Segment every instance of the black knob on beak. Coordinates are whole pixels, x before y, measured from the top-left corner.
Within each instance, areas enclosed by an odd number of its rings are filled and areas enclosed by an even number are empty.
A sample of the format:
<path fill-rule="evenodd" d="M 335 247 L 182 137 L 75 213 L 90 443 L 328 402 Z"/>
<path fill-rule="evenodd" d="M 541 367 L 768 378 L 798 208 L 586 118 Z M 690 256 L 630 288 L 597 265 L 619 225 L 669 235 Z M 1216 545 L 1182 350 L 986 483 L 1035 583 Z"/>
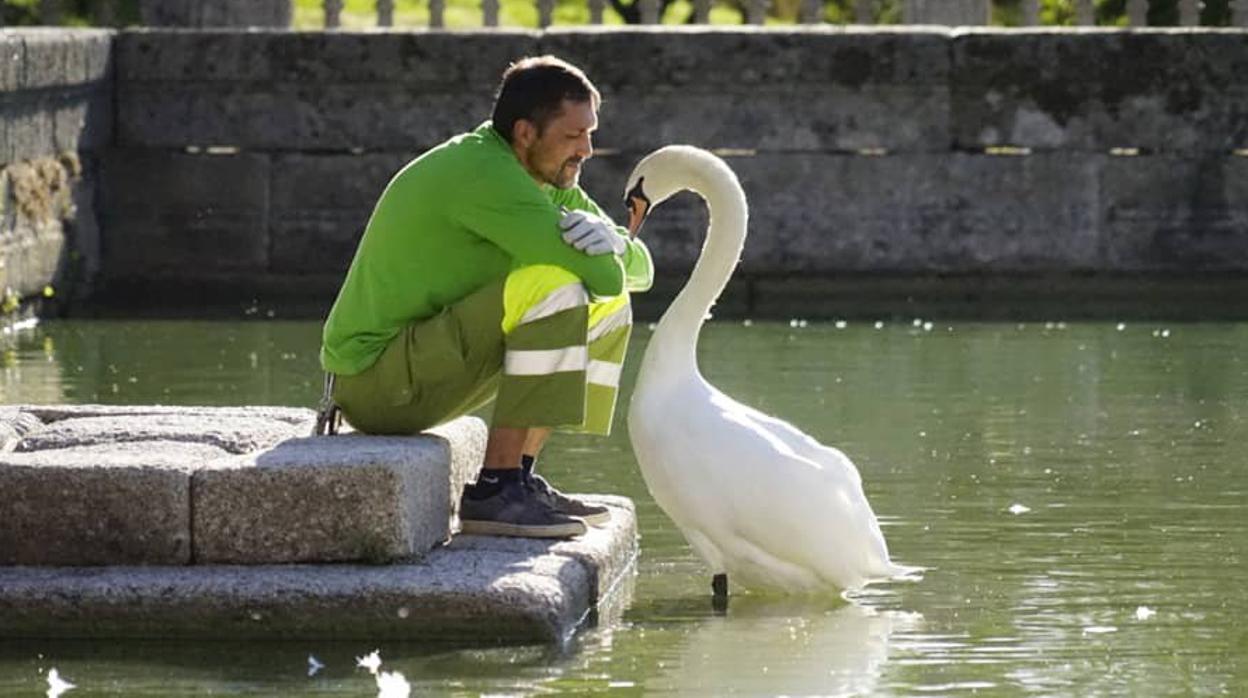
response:
<path fill-rule="evenodd" d="M 629 220 L 628 227 L 630 239 L 636 239 L 652 204 L 643 189 L 644 177 L 642 177 L 626 195 L 624 203 L 629 213 Z"/>

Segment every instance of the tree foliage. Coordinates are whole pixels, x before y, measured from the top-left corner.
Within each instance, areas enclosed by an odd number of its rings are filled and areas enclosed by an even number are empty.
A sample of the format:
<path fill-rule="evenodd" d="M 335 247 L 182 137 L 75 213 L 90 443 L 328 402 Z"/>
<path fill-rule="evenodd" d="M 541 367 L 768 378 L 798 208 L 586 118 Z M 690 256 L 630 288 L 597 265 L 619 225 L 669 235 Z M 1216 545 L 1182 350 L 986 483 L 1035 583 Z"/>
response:
<path fill-rule="evenodd" d="M 1041 0 L 1042 23 L 1050 25 L 1074 25 L 1076 21 L 1076 0 Z M 1180 18 L 1179 0 L 1150 0 L 1148 16 L 1149 24 L 1156 26 L 1178 26 Z M 1095 0 L 1097 24 L 1111 26 L 1127 24 L 1126 8 L 1127 0 Z M 823 21 L 831 23 L 852 23 L 856 21 L 856 0 L 823 0 Z M 1022 24 L 1023 0 L 993 0 L 995 25 L 1017 26 Z M 1231 14 L 1228 0 L 1203 0 L 1201 18 L 1202 25 L 1221 26 L 1229 24 Z M 796 22 L 799 15 L 801 0 L 771 0 L 767 17 L 782 22 Z M 903 0 L 876 0 L 873 21 L 882 24 L 901 22 Z M 692 21 L 692 10 L 678 0 L 659 0 L 663 21 L 678 23 Z M 640 0 L 609 0 L 610 4 L 628 24 L 640 23 Z M 747 6 L 746 0 L 716 0 L 717 6 L 733 8 L 745 20 Z M 669 18 L 668 11 L 683 11 L 686 16 Z"/>
<path fill-rule="evenodd" d="M 40 0 L 0 0 L 0 21 L 6 26 L 25 26 L 41 24 L 40 7 Z M 75 26 L 86 26 L 99 24 L 102 0 L 59 0 L 64 24 Z M 123 24 L 137 23 L 139 19 L 139 0 L 114 0 L 115 15 L 114 21 Z"/>
<path fill-rule="evenodd" d="M 39 0 L 0 0 L 0 20 L 5 26 L 40 24 Z M 66 25 L 88 25 L 97 23 L 100 0 L 60 0 Z M 1072 25 L 1076 23 L 1076 0 L 1042 0 L 1042 23 L 1048 25 Z M 1172 26 L 1180 23 L 1179 0 L 1149 0 L 1148 23 L 1155 26 Z M 1106 26 L 1125 25 L 1127 0 L 1095 0 L 1097 23 Z M 823 21 L 839 24 L 856 22 L 856 0 L 823 0 Z M 661 20 L 667 23 L 692 23 L 694 18 L 691 0 L 658 0 Z M 1201 24 L 1209 26 L 1226 26 L 1231 20 L 1230 0 L 1202 0 Z M 1009 26 L 1022 25 L 1023 0 L 994 0 L 994 24 Z M 773 23 L 797 22 L 802 0 L 770 0 L 767 16 Z M 883 24 L 900 23 L 902 16 L 901 5 L 905 0 L 876 0 L 873 22 Z M 610 6 L 628 25 L 641 23 L 640 0 L 607 0 Z M 719 21 L 733 21 L 733 15 L 745 22 L 748 0 L 713 0 L 715 7 L 729 12 L 719 12 Z M 118 22 L 122 24 L 137 23 L 139 19 L 138 0 L 115 0 Z M 583 5 L 587 0 L 559 0 L 560 5 Z M 321 0 L 292 0 L 300 5 Z M 502 0 L 508 2 L 535 2 L 535 0 Z"/>

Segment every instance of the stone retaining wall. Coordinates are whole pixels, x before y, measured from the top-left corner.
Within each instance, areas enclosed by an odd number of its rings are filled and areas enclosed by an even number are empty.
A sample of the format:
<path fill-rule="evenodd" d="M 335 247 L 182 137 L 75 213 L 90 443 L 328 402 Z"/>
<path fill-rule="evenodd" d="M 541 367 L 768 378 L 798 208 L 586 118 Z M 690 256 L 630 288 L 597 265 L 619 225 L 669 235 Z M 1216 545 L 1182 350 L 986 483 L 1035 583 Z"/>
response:
<path fill-rule="evenodd" d="M 110 177 L 110 236 L 128 243 L 109 247 L 104 267 L 114 290 L 186 285 L 187 270 L 222 290 L 262 278 L 276 294 L 285 279 L 330 300 L 379 191 L 408 158 L 487 117 L 497 75 L 515 56 L 551 52 L 581 64 L 604 93 L 597 158 L 587 166 L 584 184 L 612 213 L 623 216 L 619 189 L 635 161 L 653 148 L 679 141 L 719 150 L 737 171 L 752 202 L 750 238 L 731 293 L 746 298 L 746 307 L 767 307 L 766 290 L 778 279 L 822 278 L 851 273 L 885 276 L 1182 275 L 1248 272 L 1248 65 L 1248 41 L 1236 30 L 950 31 L 930 28 L 754 30 L 699 28 L 673 30 L 423 33 L 233 33 L 129 32 L 119 36 L 117 177 Z M 674 289 L 698 255 L 705 215 L 699 203 L 686 196 L 657 213 L 646 231 L 668 289 Z"/>
<path fill-rule="evenodd" d="M 750 238 L 726 305 L 750 312 L 784 305 L 771 289 L 851 276 L 896 291 L 898 279 L 966 279 L 1023 278 L 1064 286 L 1117 279 L 1180 280 L 1213 274 L 1237 283 L 1248 269 L 1248 46 L 1244 30 L 945 30 L 931 27 L 866 29 L 819 26 L 786 30 L 697 27 L 672 29 L 437 32 L 342 32 L 135 30 L 115 35 L 116 129 L 99 107 L 61 140 L 92 156 L 100 143 L 113 143 L 101 168 L 104 244 L 81 254 L 101 264 L 103 296 L 132 309 L 166 293 L 173 301 L 301 304 L 307 313 L 322 313 L 332 299 L 376 198 L 392 174 L 413 156 L 488 117 L 495 81 L 508 62 L 521 55 L 551 52 L 582 65 L 604 93 L 597 158 L 587 166 L 584 185 L 610 212 L 621 217 L 620 189 L 632 165 L 649 150 L 677 141 L 720 151 L 739 174 L 752 203 Z M 685 195 L 657 212 L 646 229 L 662 275 L 653 303 L 669 299 L 700 251 L 705 211 Z M 68 70 L 64 88 L 4 90 L 4 98 L 57 125 L 50 103 L 106 104 L 108 73 Z M 6 105 L 6 134 L 22 122 Z M 84 157 L 85 182 L 96 174 L 93 157 Z M 108 34 L 80 33 L 105 48 Z M 38 35 L 20 32 L 19 44 L 38 44 Z M 56 154 L 43 140 L 32 156 Z"/>
<path fill-rule="evenodd" d="M 98 266 L 100 244 L 94 191 L 101 152 L 112 142 L 113 82 L 112 67 L 113 31 L 30 29 L 26 30 L 0 30 L 0 289 L 5 295 L 5 310 L 11 312 L 20 299 L 43 298 L 46 294 L 85 295 Z"/>

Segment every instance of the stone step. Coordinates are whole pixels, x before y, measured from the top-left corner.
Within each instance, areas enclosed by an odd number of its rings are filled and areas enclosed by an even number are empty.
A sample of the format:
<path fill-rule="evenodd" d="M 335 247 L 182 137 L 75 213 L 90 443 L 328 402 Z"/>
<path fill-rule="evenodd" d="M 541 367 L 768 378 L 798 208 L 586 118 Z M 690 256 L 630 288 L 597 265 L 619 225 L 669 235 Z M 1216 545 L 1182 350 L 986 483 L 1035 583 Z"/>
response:
<path fill-rule="evenodd" d="M 247 564 L 351 561 L 384 562 L 417 556 L 450 538 L 451 448 L 446 440 L 435 437 L 380 437 L 351 434 L 291 439 L 257 453 L 219 461 L 193 475 L 191 503 L 195 563 Z"/>
<path fill-rule="evenodd" d="M 611 522 L 605 527 L 615 535 L 600 535 L 604 530 L 591 527 L 589 534 L 572 540 L 555 542 L 533 539 L 470 535 L 457 535 L 446 546 L 447 550 L 459 552 L 482 552 L 516 554 L 524 556 L 538 556 L 546 554 L 556 554 L 575 558 L 595 574 L 590 580 L 591 601 L 596 604 L 615 596 L 612 586 L 621 580 L 621 572 L 633 564 L 639 548 L 635 524 L 626 524 L 636 518 L 634 504 L 627 497 L 590 494 L 574 494 L 578 498 L 599 503 L 610 507 L 612 513 Z"/>
<path fill-rule="evenodd" d="M 44 451 L 0 453 L 0 565 L 99 565 L 122 564 L 185 565 L 191 561 L 190 492 L 191 470 L 229 454 L 211 445 L 159 440 L 108 445 L 92 445 Z"/>
<path fill-rule="evenodd" d="M 584 623 L 610 624 L 631 599 L 637 553 L 637 528 L 632 502 L 621 497 L 590 497 L 612 508 L 611 521 L 574 540 L 557 542 L 461 536 L 418 561 L 382 566 L 312 565 L 68 568 L 0 567 L 0 638 L 368 639 L 463 645 L 566 642 Z"/>
<path fill-rule="evenodd" d="M 0 477 L 0 565 L 179 565 L 210 563 L 249 564 L 352 561 L 379 562 L 417 557 L 449 537 L 460 487 L 475 475 L 485 449 L 485 426 L 478 418 L 463 418 L 425 434 L 411 437 L 309 436 L 314 418 L 311 410 L 293 408 L 125 407 L 88 405 L 9 407 L 0 415 Z"/>

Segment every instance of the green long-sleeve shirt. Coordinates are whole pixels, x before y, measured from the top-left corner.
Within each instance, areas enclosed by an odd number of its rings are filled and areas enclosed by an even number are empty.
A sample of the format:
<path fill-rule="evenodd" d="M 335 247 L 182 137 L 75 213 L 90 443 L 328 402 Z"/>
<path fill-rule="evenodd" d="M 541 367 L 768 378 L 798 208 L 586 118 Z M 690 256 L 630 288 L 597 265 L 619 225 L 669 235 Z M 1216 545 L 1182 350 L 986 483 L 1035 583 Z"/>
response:
<path fill-rule="evenodd" d="M 471 132 L 453 138 L 408 163 L 389 183 L 376 205 L 342 287 L 323 329 L 322 368 L 340 375 L 354 375 L 369 367 L 406 324 L 435 315 L 447 306 L 523 265 L 544 264 L 559 266 L 580 277 L 592 295 L 607 298 L 624 290 L 647 291 L 653 279 L 653 265 L 645 245 L 632 239 L 625 254 L 588 256 L 564 243 L 558 226 L 560 207 L 606 215 L 579 187 L 564 189 L 538 185 L 524 169 L 507 142 L 487 122 Z"/>

